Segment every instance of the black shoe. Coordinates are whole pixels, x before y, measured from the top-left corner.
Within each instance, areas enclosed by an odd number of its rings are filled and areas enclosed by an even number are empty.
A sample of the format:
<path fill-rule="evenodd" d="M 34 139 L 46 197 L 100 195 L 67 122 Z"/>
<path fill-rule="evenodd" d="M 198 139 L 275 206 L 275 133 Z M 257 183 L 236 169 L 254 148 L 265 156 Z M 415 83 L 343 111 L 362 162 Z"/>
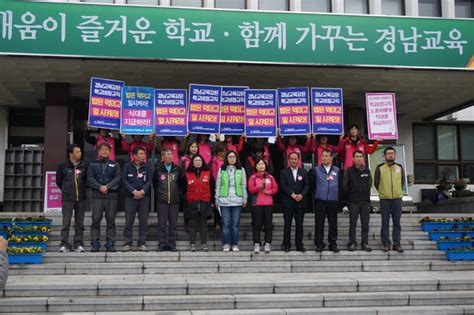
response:
<path fill-rule="evenodd" d="M 323 245 L 316 245 L 315 251 L 318 252 L 322 252 L 324 250 L 325 246 Z"/>
<path fill-rule="evenodd" d="M 283 245 L 283 248 L 284 252 L 290 252 L 291 248 L 291 246 L 289 245 Z"/>
<path fill-rule="evenodd" d="M 91 250 L 91 252 L 99 252 L 100 250 L 100 245 L 92 245 Z"/>
<path fill-rule="evenodd" d="M 348 250 L 352 252 L 356 250 L 356 244 L 354 243 L 350 243 L 350 245 L 349 243 L 347 247 L 348 249 Z"/>
<path fill-rule="evenodd" d="M 404 251 L 400 245 L 394 245 L 393 248 L 393 250 L 397 251 L 399 253 L 403 253 Z"/>
<path fill-rule="evenodd" d="M 162 252 L 166 250 L 166 245 L 159 245 L 157 249 L 157 252 Z"/>
<path fill-rule="evenodd" d="M 362 244 L 361 248 L 363 251 L 370 252 L 372 251 L 371 247 L 370 247 L 366 244 Z"/>
<path fill-rule="evenodd" d="M 116 250 L 114 246 L 113 245 L 111 246 L 107 246 L 106 249 L 107 252 L 116 252 Z"/>
<path fill-rule="evenodd" d="M 169 245 L 168 248 L 169 251 L 173 252 L 177 252 L 177 250 L 176 245 Z"/>
<path fill-rule="evenodd" d="M 383 245 L 382 251 L 383 250 L 385 252 L 389 252 L 390 250 L 390 245 Z"/>
<path fill-rule="evenodd" d="M 305 253 L 306 251 L 305 247 L 302 245 L 299 246 L 298 247 L 297 245 L 296 250 L 300 252 Z"/>
<path fill-rule="evenodd" d="M 329 246 L 329 250 L 333 252 L 333 253 L 337 253 L 339 252 L 339 248 L 338 250 L 337 245 L 331 245 L 333 246 Z"/>

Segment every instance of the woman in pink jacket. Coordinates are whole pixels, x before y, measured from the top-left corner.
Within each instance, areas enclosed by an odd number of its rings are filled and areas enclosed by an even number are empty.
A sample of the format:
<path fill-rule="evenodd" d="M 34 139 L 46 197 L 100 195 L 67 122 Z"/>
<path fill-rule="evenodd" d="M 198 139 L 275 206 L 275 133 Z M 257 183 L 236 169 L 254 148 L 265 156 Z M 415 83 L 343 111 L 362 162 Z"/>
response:
<path fill-rule="evenodd" d="M 265 228 L 265 242 L 264 249 L 266 253 L 270 253 L 271 249 L 273 222 L 273 197 L 278 191 L 278 187 L 274 177 L 267 172 L 267 163 L 262 159 L 258 159 L 255 164 L 255 173 L 249 178 L 248 185 L 251 196 L 252 214 L 253 237 L 254 245 L 254 253 L 259 253 L 260 251 L 261 240 L 260 236 L 263 225 Z"/>

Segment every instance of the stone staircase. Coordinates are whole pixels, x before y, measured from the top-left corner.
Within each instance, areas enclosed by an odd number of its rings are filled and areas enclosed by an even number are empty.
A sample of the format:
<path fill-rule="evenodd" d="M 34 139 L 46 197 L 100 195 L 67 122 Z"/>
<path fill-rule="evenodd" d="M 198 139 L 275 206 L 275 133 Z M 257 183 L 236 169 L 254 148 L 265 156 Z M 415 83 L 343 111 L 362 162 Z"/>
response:
<path fill-rule="evenodd" d="M 306 253 L 295 252 L 285 253 L 280 250 L 283 232 L 282 214 L 274 214 L 273 252 L 269 254 L 250 252 L 252 235 L 249 214 L 242 214 L 240 253 L 224 253 L 220 251 L 220 240 L 209 224 L 211 252 L 189 252 L 186 232 L 180 217 L 178 252 L 156 253 L 156 214 L 150 214 L 149 252 L 110 253 L 58 253 L 61 216 L 53 216 L 53 229 L 43 265 L 12 265 L 4 297 L 0 299 L 0 312 L 12 314 L 16 313 L 145 314 L 412 314 L 474 314 L 474 262 L 448 262 L 444 255 L 419 227 L 420 214 L 404 214 L 402 218 L 402 242 L 405 252 L 401 254 L 392 251 L 385 253 L 380 250 L 380 214 L 371 215 L 370 245 L 375 249 L 369 253 L 360 251 L 350 252 L 344 249 L 348 238 L 349 217 L 341 212 L 339 216 L 339 245 L 342 251 L 336 254 L 328 251 L 316 253 L 312 242 L 314 231 L 314 216 L 308 213 L 305 218 L 305 241 Z M 121 249 L 124 217 L 120 214 L 117 219 L 117 249 Z M 90 214 L 86 219 L 86 251 L 89 247 Z"/>

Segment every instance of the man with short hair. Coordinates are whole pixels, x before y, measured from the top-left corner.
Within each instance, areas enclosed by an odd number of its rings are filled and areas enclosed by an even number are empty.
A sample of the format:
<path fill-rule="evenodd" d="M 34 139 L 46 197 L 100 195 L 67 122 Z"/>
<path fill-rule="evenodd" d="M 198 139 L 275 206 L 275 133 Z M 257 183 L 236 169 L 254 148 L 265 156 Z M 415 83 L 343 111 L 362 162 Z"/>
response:
<path fill-rule="evenodd" d="M 344 194 L 345 195 L 350 214 L 349 242 L 348 247 L 349 251 L 354 251 L 357 245 L 356 240 L 356 228 L 359 215 L 361 219 L 362 232 L 361 235 L 362 240 L 361 245 L 361 249 L 370 252 L 371 250 L 368 244 L 369 225 L 370 215 L 370 192 L 372 185 L 372 179 L 370 171 L 363 163 L 364 159 L 364 153 L 357 149 L 353 154 L 353 166 L 350 167 L 344 172 L 342 185 Z"/>
<path fill-rule="evenodd" d="M 126 193 L 124 201 L 125 215 L 125 226 L 124 233 L 125 243 L 122 251 L 131 251 L 133 242 L 133 227 L 136 215 L 138 212 L 139 228 L 138 251 L 146 251 L 146 242 L 148 230 L 148 218 L 150 202 L 150 194 L 153 175 L 149 165 L 145 163 L 147 154 L 144 147 L 135 146 L 132 151 L 133 157 L 129 162 L 124 165 L 122 176 L 122 180 Z"/>
<path fill-rule="evenodd" d="M 173 152 L 170 148 L 166 148 L 161 151 L 162 162 L 156 164 L 154 174 L 153 183 L 155 190 L 155 200 L 158 219 L 158 234 L 159 242 L 158 251 L 171 251 L 176 252 L 177 226 L 179 211 L 179 204 L 181 196 L 182 171 L 173 161 Z"/>
<path fill-rule="evenodd" d="M 100 225 L 104 211 L 107 224 L 106 240 L 106 252 L 115 252 L 115 233 L 116 235 L 115 219 L 117 208 L 118 191 L 121 179 L 119 164 L 115 161 L 109 159 L 111 148 L 110 143 L 102 143 L 99 147 L 99 159 L 91 163 L 89 166 L 87 174 L 88 179 L 87 182 L 92 191 L 91 207 L 92 211 L 91 238 L 91 252 L 98 252 L 100 249 Z"/>
<path fill-rule="evenodd" d="M 69 234 L 72 216 L 74 212 L 74 223 L 75 227 L 74 242 L 74 250 L 77 252 L 84 252 L 83 238 L 84 228 L 84 221 L 86 202 L 87 164 L 81 159 L 82 155 L 81 148 L 75 144 L 70 144 L 67 148 L 67 152 L 68 158 L 59 164 L 56 173 L 56 184 L 61 191 L 62 199 L 62 215 L 63 217 L 61 231 L 61 239 L 60 252 L 64 253 L 70 251 Z"/>
<path fill-rule="evenodd" d="M 307 193 L 309 192 L 310 186 L 308 173 L 303 168 L 299 167 L 301 155 L 297 152 L 291 152 L 288 157 L 289 166 L 283 170 L 280 175 L 280 188 L 282 192 L 281 199 L 284 217 L 284 232 L 283 249 L 286 253 L 291 250 L 291 227 L 294 216 L 295 219 L 295 240 L 296 250 L 302 252 L 306 251 L 303 244 L 303 223 L 306 206 Z"/>
<path fill-rule="evenodd" d="M 390 249 L 390 245 L 391 243 L 389 234 L 390 216 L 392 217 L 393 227 L 392 235 L 393 243 L 393 249 L 400 253 L 404 252 L 400 244 L 401 238 L 401 227 L 400 220 L 401 220 L 403 189 L 405 188 L 405 178 L 403 166 L 395 162 L 396 156 L 396 150 L 392 147 L 388 147 L 384 149 L 384 156 L 385 162 L 378 165 L 376 168 L 374 176 L 374 184 L 379 193 L 382 220 L 381 239 L 383 246 L 383 250 L 387 253 Z"/>
<path fill-rule="evenodd" d="M 325 220 L 328 217 L 329 231 L 328 236 L 329 246 L 329 250 L 335 253 L 339 252 L 337 245 L 337 236 L 338 232 L 337 221 L 338 212 L 341 207 L 342 183 L 342 174 L 340 169 L 332 164 L 332 152 L 328 149 L 324 149 L 321 154 L 322 164 L 315 167 L 311 173 L 311 181 L 314 193 L 314 197 L 316 202 L 315 217 L 315 237 L 314 241 L 317 252 L 322 252 L 326 246 L 323 241 Z"/>

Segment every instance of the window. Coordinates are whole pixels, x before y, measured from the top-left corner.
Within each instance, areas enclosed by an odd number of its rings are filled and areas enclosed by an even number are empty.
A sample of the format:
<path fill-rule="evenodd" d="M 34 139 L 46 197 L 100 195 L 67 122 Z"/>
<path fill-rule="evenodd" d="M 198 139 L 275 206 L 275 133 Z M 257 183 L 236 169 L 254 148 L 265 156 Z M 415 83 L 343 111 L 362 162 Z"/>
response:
<path fill-rule="evenodd" d="M 259 0 L 259 9 L 261 10 L 265 10 L 284 11 L 288 11 L 289 9 L 288 1 L 286 0 Z"/>
<path fill-rule="evenodd" d="M 440 1 L 438 0 L 419 0 L 419 15 L 422 16 L 427 16 L 440 17 L 441 15 L 441 10 Z"/>
<path fill-rule="evenodd" d="M 191 7 L 202 7 L 202 0 L 172 0 L 171 3 L 172 6 L 176 6 Z"/>
<path fill-rule="evenodd" d="M 344 3 L 344 12 L 346 13 L 361 14 L 368 14 L 369 12 L 368 0 L 345 0 Z"/>
<path fill-rule="evenodd" d="M 414 169 L 415 183 L 434 183 L 444 176 L 450 180 L 454 180 L 458 178 L 469 178 L 472 184 L 474 181 L 474 124 L 453 124 L 413 124 Z"/>
<path fill-rule="evenodd" d="M 437 128 L 438 137 L 437 135 L 438 145 L 438 160 L 457 160 L 458 158 L 457 132 L 457 127 L 452 125 L 439 125 Z"/>
<path fill-rule="evenodd" d="M 158 0 L 127 0 L 127 3 L 130 4 L 137 4 L 154 5 L 158 5 Z"/>
<path fill-rule="evenodd" d="M 458 18 L 474 18 L 474 1 L 472 0 L 455 0 L 455 16 Z"/>
<path fill-rule="evenodd" d="M 462 158 L 464 160 L 470 160 L 474 161 L 474 126 L 461 126 L 461 130 L 460 134 L 461 138 Z"/>
<path fill-rule="evenodd" d="M 217 8 L 236 9 L 246 9 L 246 0 L 216 0 L 215 3 L 215 7 Z"/>
<path fill-rule="evenodd" d="M 433 125 L 415 125 L 413 130 L 414 134 L 414 144 L 415 160 L 432 160 L 436 159 L 435 133 L 435 129 Z"/>
<path fill-rule="evenodd" d="M 331 12 L 331 0 L 301 0 L 301 9 L 302 11 L 313 12 Z"/>
<path fill-rule="evenodd" d="M 405 8 L 404 1 L 406 0 L 382 0 L 382 14 L 387 15 L 405 15 Z"/>

